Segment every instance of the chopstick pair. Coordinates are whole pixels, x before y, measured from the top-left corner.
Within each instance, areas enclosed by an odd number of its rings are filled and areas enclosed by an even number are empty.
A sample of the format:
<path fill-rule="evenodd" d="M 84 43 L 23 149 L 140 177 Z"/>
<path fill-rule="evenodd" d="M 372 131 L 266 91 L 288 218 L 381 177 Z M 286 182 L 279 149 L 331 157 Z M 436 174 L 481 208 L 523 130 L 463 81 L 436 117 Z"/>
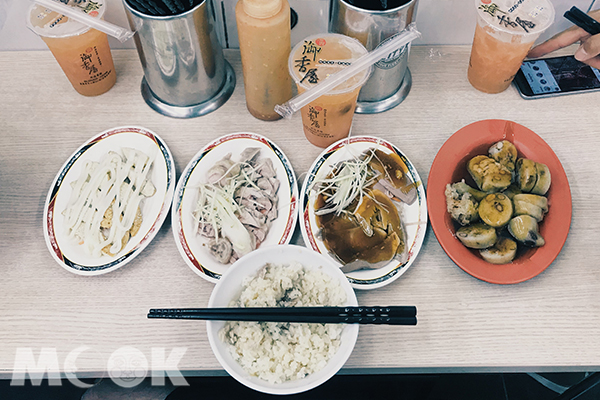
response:
<path fill-rule="evenodd" d="M 142 13 L 154 16 L 161 16 L 174 15 L 188 11 L 195 7 L 201 1 L 197 0 L 126 0 L 133 8 Z"/>
<path fill-rule="evenodd" d="M 600 23 L 576 7 L 574 5 L 572 8 L 564 13 L 564 17 L 587 32 L 592 35 L 600 34 Z"/>
<path fill-rule="evenodd" d="M 231 321 L 285 322 L 296 323 L 326 323 L 365 324 L 408 325 L 417 325 L 416 315 L 417 311 L 415 306 L 390 306 L 388 307 L 291 307 L 225 308 L 199 308 L 177 309 L 150 309 L 147 318 L 193 319 Z"/>

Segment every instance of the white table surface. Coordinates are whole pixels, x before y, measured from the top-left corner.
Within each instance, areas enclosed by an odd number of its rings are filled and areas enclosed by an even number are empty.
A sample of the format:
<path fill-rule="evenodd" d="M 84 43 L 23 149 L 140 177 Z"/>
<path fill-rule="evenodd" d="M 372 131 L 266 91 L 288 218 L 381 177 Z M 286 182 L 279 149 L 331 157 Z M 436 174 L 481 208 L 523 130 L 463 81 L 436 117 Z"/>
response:
<path fill-rule="evenodd" d="M 240 131 L 257 132 L 275 141 L 287 155 L 300 178 L 322 150 L 309 144 L 303 136 L 299 114 L 289 121 L 265 122 L 253 118 L 245 109 L 239 55 L 234 50 L 225 53 L 237 72 L 237 86 L 231 99 L 215 112 L 197 119 L 179 120 L 160 115 L 147 107 L 140 94 L 141 66 L 135 50 L 113 51 L 118 80 L 110 92 L 95 98 L 82 97 L 73 90 L 49 52 L 0 52 L 0 378 L 12 376 L 18 347 L 27 349 L 37 358 L 43 348 L 55 350 L 62 373 L 64 358 L 81 345 L 89 348 L 76 359 L 79 371 L 90 376 L 102 375 L 110 355 L 125 345 L 138 349 L 151 363 L 152 349 L 163 348 L 167 353 L 180 346 L 187 350 L 176 366 L 186 375 L 224 374 L 210 349 L 203 321 L 148 320 L 145 315 L 150 307 L 205 307 L 213 286 L 190 270 L 176 249 L 169 217 L 151 244 L 131 263 L 112 273 L 94 277 L 77 276 L 64 270 L 52 259 L 44 241 L 42 226 L 43 204 L 51 182 L 66 158 L 87 139 L 109 128 L 134 124 L 154 131 L 166 141 L 174 156 L 178 176 L 195 153 L 211 140 L 228 133 Z M 509 119 L 534 130 L 552 147 L 568 175 L 573 201 L 573 216 L 569 237 L 558 259 L 540 275 L 524 283 L 508 286 L 485 283 L 463 272 L 444 253 L 430 227 L 417 260 L 402 277 L 382 289 L 357 292 L 360 305 L 417 305 L 419 320 L 417 327 L 362 326 L 356 347 L 342 373 L 401 372 L 463 372 L 584 371 L 600 369 L 600 234 L 598 152 L 600 148 L 600 93 L 524 101 L 513 87 L 498 95 L 482 94 L 471 87 L 466 78 L 469 47 L 414 47 L 409 59 L 414 84 L 408 98 L 398 107 L 380 115 L 355 115 L 353 133 L 379 136 L 396 144 L 414 164 L 425 183 L 434 157 L 447 138 L 463 126 L 481 119 Z"/>

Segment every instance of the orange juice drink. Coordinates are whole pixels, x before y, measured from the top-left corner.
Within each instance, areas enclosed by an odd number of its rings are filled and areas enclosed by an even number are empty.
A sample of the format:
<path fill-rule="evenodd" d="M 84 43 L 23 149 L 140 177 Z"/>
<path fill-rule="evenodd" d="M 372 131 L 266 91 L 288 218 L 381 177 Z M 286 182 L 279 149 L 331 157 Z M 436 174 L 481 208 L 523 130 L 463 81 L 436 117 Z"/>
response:
<path fill-rule="evenodd" d="M 471 85 L 482 92 L 491 93 L 500 93 L 508 88 L 530 49 L 539 35 L 551 25 L 554 19 L 554 9 L 549 0 L 476 0 L 477 14 L 477 22 L 468 70 L 468 78 Z"/>
<path fill-rule="evenodd" d="M 77 92 L 86 96 L 95 96 L 106 92 L 116 83 L 116 77 L 113 61 L 108 41 L 107 35 L 42 6 L 33 4 L 29 11 L 28 26 L 43 39 L 72 85 Z M 103 0 L 95 1 L 82 1 L 74 5 L 90 15 L 101 18 L 105 9 Z"/>
<path fill-rule="evenodd" d="M 350 65 L 353 61 L 367 53 L 365 47 L 357 40 L 344 35 L 336 34 L 322 34 L 311 36 L 298 43 L 292 51 L 289 60 L 289 71 L 297 86 L 299 94 L 306 91 L 332 74 Z M 371 68 L 358 73 L 326 94 L 319 97 L 301 109 L 301 114 L 304 133 L 309 141 L 316 146 L 324 148 L 337 141 L 348 136 L 350 132 L 358 95 L 361 88 L 369 77 Z"/>
<path fill-rule="evenodd" d="M 274 110 L 274 106 L 288 101 L 292 96 L 292 85 L 290 77 L 285 68 L 291 49 L 290 8 L 287 0 L 272 0 L 259 2 L 247 0 L 239 0 L 236 6 L 236 17 L 245 89 L 246 103 L 249 112 L 256 118 L 269 121 L 281 118 Z"/>

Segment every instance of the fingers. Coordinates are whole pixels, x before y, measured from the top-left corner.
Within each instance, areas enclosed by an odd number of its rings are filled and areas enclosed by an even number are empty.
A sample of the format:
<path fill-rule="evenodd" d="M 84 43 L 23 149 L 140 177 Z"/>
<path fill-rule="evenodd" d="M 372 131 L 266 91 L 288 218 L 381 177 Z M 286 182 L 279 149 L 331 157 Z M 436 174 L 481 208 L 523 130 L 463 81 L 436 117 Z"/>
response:
<path fill-rule="evenodd" d="M 579 50 L 574 55 L 576 59 L 582 62 L 598 69 L 600 69 L 600 55 L 592 56 L 591 56 L 583 50 L 582 51 L 583 46 L 581 46 Z M 581 52 L 579 51 L 582 50 Z"/>
<path fill-rule="evenodd" d="M 531 49 L 528 55 L 529 58 L 537 58 L 554 51 L 572 44 L 578 41 L 587 39 L 590 35 L 582 29 L 576 26 L 573 26 L 568 29 L 554 36 L 543 43 Z M 581 51 L 580 57 L 584 58 L 588 60 L 600 53 L 600 50 L 596 50 L 600 44 L 600 39 L 595 38 L 593 44 Z M 591 17 L 599 21 L 600 21 L 600 9 L 588 13 Z M 584 61 L 582 58 L 580 61 Z"/>
<path fill-rule="evenodd" d="M 573 26 L 568 29 L 554 36 L 543 43 L 531 49 L 528 55 L 529 58 L 538 58 L 559 49 L 570 45 L 580 40 L 582 43 L 574 55 L 576 59 L 600 70 L 600 34 L 592 36 L 577 26 Z M 591 16 L 600 22 L 600 9 L 588 13 Z"/>
<path fill-rule="evenodd" d="M 593 39 L 594 43 L 588 46 L 591 46 L 590 50 L 586 50 L 586 53 L 591 54 L 596 54 L 596 56 L 592 58 L 587 59 L 585 62 L 595 68 L 600 69 L 600 35 L 595 35 L 589 40 Z M 588 13 L 595 19 L 600 22 L 600 9 Z"/>
<path fill-rule="evenodd" d="M 537 58 L 554 51 L 572 44 L 578 41 L 591 36 L 581 28 L 574 26 L 554 36 L 543 43 L 533 48 L 528 55 L 529 58 Z"/>
<path fill-rule="evenodd" d="M 585 63 L 597 69 L 600 69 L 600 56 L 599 56 L 586 60 Z"/>
<path fill-rule="evenodd" d="M 583 42 L 582 43 L 574 55 L 577 60 L 584 62 L 600 54 L 600 34 L 592 36 Z"/>
<path fill-rule="evenodd" d="M 589 12 L 588 15 L 589 15 L 595 19 L 600 22 L 600 9 L 597 9 L 597 10 Z"/>

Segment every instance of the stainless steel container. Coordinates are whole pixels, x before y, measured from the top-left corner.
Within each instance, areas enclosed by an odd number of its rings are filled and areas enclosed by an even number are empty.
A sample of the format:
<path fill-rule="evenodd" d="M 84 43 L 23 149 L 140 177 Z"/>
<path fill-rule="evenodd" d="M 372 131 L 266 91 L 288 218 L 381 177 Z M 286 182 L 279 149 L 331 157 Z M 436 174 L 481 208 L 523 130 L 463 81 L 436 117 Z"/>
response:
<path fill-rule="evenodd" d="M 222 49 L 215 30 L 215 12 L 212 0 L 205 0 L 187 12 L 169 16 L 154 16 L 144 14 L 131 7 L 127 0 L 123 0 L 131 29 L 136 31 L 134 39 L 144 73 L 141 86 L 142 95 L 147 104 L 156 111 L 167 116 L 179 118 L 188 118 L 201 116 L 217 109 L 229 99 L 235 87 L 235 74 L 230 64 L 224 59 Z"/>
<path fill-rule="evenodd" d="M 382 5 L 378 0 L 330 0 L 329 31 L 335 33 L 339 33 L 356 38 L 370 51 L 375 49 L 388 38 L 398 33 L 413 21 L 416 5 L 416 0 L 381 0 Z M 407 66 L 410 44 L 390 54 L 384 59 L 375 64 L 372 76 L 362 88 L 358 98 L 356 113 L 379 113 L 390 109 L 401 103 L 409 93 L 412 82 L 411 74 Z M 385 5 L 390 9 L 383 9 Z"/>

